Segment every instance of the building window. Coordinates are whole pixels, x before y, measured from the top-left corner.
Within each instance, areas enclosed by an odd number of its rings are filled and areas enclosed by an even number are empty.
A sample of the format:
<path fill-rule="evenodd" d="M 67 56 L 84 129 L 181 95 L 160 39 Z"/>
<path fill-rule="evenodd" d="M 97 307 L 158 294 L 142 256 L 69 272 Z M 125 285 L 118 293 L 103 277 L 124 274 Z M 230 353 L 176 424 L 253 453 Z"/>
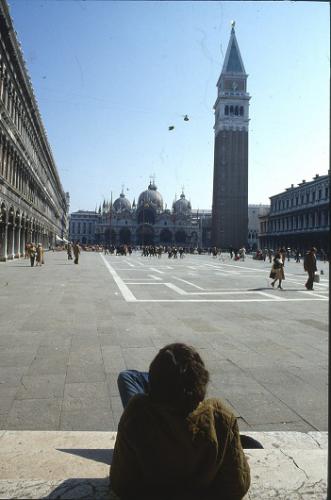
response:
<path fill-rule="evenodd" d="M 78 226 L 77 233 L 80 234 L 81 230 L 81 225 L 79 221 Z"/>
<path fill-rule="evenodd" d="M 301 203 L 303 206 L 304 202 L 304 197 L 302 194 L 301 199 Z"/>
<path fill-rule="evenodd" d="M 327 199 L 328 195 L 328 189 L 326 186 L 325 191 L 325 196 Z"/>
<path fill-rule="evenodd" d="M 320 188 L 318 194 L 318 199 L 321 199 L 322 197 L 322 191 Z"/>
<path fill-rule="evenodd" d="M 240 106 L 240 116 L 243 116 L 244 114 L 244 110 L 243 106 Z"/>
<path fill-rule="evenodd" d="M 307 193 L 306 196 L 306 203 L 309 203 L 309 193 Z"/>
<path fill-rule="evenodd" d="M 238 116 L 239 112 L 239 110 L 238 106 L 235 106 L 235 115 Z"/>
<path fill-rule="evenodd" d="M 316 194 L 314 190 L 312 193 L 312 202 L 316 201 L 315 200 Z"/>
<path fill-rule="evenodd" d="M 229 107 L 227 104 L 225 107 L 225 115 L 229 115 Z"/>
<path fill-rule="evenodd" d="M 234 107 L 232 106 L 230 106 L 230 115 L 233 116 L 234 112 Z"/>

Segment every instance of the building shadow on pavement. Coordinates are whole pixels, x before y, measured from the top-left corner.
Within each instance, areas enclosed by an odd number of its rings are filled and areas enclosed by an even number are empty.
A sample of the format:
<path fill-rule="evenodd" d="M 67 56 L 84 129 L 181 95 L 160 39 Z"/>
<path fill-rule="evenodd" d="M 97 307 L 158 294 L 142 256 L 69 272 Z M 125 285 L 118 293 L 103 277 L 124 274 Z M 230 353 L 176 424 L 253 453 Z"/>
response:
<path fill-rule="evenodd" d="M 103 478 L 68 478 L 58 485 L 49 493 L 42 498 L 46 499 L 95 499 L 120 500 L 114 493 L 110 491 L 110 481 L 108 476 Z M 113 449 L 80 449 L 76 448 L 72 449 L 68 448 L 64 449 L 57 448 L 58 451 L 82 457 L 91 460 L 103 463 L 107 465 L 111 465 L 113 454 Z"/>
<path fill-rule="evenodd" d="M 111 465 L 113 453 L 113 449 L 76 449 L 78 448 L 70 449 L 61 449 L 57 448 L 57 451 L 63 452 L 82 457 L 87 459 L 92 460 L 106 464 Z"/>

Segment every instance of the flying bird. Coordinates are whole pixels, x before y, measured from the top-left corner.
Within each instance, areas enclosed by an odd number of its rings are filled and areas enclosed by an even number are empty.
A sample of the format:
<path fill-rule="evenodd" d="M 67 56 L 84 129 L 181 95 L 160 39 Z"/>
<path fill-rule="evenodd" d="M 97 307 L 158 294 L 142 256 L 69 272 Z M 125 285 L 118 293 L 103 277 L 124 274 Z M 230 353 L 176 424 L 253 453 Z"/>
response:
<path fill-rule="evenodd" d="M 174 130 L 175 127 L 173 126 L 169 126 L 168 129 L 170 131 Z"/>

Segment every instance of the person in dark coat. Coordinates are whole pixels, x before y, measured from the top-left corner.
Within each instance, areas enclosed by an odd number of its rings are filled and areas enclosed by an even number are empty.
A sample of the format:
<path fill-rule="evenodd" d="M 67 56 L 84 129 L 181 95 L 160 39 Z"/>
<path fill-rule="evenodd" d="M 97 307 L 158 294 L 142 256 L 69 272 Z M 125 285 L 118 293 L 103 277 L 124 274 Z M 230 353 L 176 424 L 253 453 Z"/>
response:
<path fill-rule="evenodd" d="M 32 243 L 31 243 L 28 248 L 28 253 L 30 260 L 31 267 L 35 267 L 34 266 L 36 255 L 36 246 Z"/>
<path fill-rule="evenodd" d="M 205 399 L 206 387 L 209 380 L 209 375 L 199 354 L 192 348 L 183 344 L 170 344 L 161 349 L 150 365 L 149 373 L 142 378 L 142 392 L 130 398 L 122 416 L 119 425 L 110 472 L 111 490 L 123 500 L 140 499 L 151 500 L 239 500 L 244 497 L 250 486 L 250 469 L 242 447 L 236 417 L 228 407 L 219 399 Z M 148 387 L 148 392 L 144 394 L 145 382 Z"/>
<path fill-rule="evenodd" d="M 316 251 L 317 251 L 315 247 L 313 247 L 305 254 L 304 261 L 304 269 L 308 274 L 308 279 L 306 283 L 305 282 L 305 287 L 309 290 L 313 290 L 314 277 L 316 270 L 317 272 L 316 257 Z"/>
<path fill-rule="evenodd" d="M 74 262 L 76 264 L 78 264 L 79 260 L 80 252 L 80 247 L 78 242 L 76 242 L 73 246 L 73 252 L 75 257 Z"/>

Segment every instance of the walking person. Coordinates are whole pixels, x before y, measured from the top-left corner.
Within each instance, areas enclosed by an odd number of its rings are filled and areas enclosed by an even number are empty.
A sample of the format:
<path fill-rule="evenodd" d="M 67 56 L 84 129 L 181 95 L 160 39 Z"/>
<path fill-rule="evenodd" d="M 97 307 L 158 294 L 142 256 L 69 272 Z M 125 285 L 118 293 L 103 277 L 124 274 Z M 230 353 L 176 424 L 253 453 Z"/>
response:
<path fill-rule="evenodd" d="M 305 254 L 304 261 L 304 269 L 308 274 L 308 279 L 306 283 L 305 282 L 305 287 L 309 290 L 313 290 L 313 286 L 315 273 L 317 271 L 316 258 L 316 254 L 317 250 L 314 246 Z"/>
<path fill-rule="evenodd" d="M 272 263 L 272 259 L 273 251 L 270 249 L 268 249 L 268 253 L 269 263 Z"/>
<path fill-rule="evenodd" d="M 39 243 L 36 249 L 36 266 L 37 266 L 41 267 L 44 263 L 43 252 L 44 254 L 43 248 L 41 244 L 42 243 Z"/>
<path fill-rule="evenodd" d="M 300 263 L 300 259 L 301 255 L 299 249 L 297 249 L 295 253 L 295 261 L 296 263 Z"/>
<path fill-rule="evenodd" d="M 285 280 L 284 268 L 284 264 L 281 253 L 280 252 L 276 252 L 276 253 L 273 260 L 273 264 L 271 269 L 270 276 L 273 280 L 271 283 L 271 285 L 273 288 L 277 280 L 279 282 L 277 288 L 282 289 L 281 285 L 283 280 Z"/>
<path fill-rule="evenodd" d="M 34 244 L 32 243 L 31 243 L 28 248 L 28 255 L 30 259 L 30 260 L 31 267 L 35 267 L 34 266 L 36 255 L 36 248 Z"/>
<path fill-rule="evenodd" d="M 72 260 L 72 244 L 69 242 L 67 246 L 67 254 L 68 260 Z"/>
<path fill-rule="evenodd" d="M 74 263 L 77 264 L 78 264 L 79 260 L 80 252 L 80 247 L 78 242 L 76 242 L 73 246 L 74 258 L 75 256 Z"/>

